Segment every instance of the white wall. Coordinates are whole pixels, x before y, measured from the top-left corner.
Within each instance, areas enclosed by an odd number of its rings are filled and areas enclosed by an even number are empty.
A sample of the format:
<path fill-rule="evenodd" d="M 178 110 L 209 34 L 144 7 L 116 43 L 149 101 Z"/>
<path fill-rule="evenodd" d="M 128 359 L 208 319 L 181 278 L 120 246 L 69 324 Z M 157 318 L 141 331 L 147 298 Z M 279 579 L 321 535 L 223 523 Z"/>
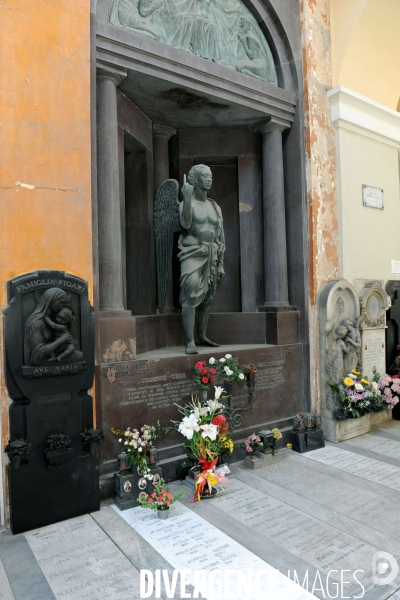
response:
<path fill-rule="evenodd" d="M 400 260 L 400 205 L 399 180 L 400 114 L 350 90 L 341 86 L 328 93 L 336 135 L 338 170 L 339 225 L 340 237 L 340 276 L 346 279 L 354 285 L 356 279 L 400 279 L 400 275 L 394 275 L 391 271 L 391 260 Z M 384 210 L 364 206 L 362 199 L 362 184 L 384 189 Z"/>

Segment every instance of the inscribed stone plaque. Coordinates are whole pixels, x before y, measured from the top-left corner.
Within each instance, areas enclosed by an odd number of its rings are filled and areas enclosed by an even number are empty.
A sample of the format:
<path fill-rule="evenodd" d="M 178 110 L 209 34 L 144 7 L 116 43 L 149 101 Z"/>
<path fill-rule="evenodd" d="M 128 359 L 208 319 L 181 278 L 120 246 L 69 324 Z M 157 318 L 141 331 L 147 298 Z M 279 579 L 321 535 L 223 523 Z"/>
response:
<path fill-rule="evenodd" d="M 363 375 L 367 377 L 371 381 L 376 373 L 383 374 L 386 372 L 386 364 L 385 360 L 386 356 L 385 343 L 385 328 L 375 328 L 373 329 L 364 329 L 362 332 L 362 347 L 361 355 Z"/>
<path fill-rule="evenodd" d="M 139 574 L 122 552 L 116 547 L 107 535 L 93 520 L 88 514 L 68 521 L 45 527 L 37 531 L 28 532 L 25 536 L 57 600 L 64 600 L 69 597 L 78 600 L 102 600 L 109 597 L 125 600 L 131 600 L 139 595 Z"/>
<path fill-rule="evenodd" d="M 361 478 L 395 490 L 400 491 L 400 467 L 394 466 L 363 456 L 344 450 L 332 447 L 325 447 L 325 448 L 304 454 L 304 458 L 314 460 L 329 466 L 346 472 Z"/>
<path fill-rule="evenodd" d="M 112 427 L 140 427 L 144 424 L 153 424 L 159 419 L 162 425 L 171 425 L 171 419 L 180 421 L 181 415 L 176 405 L 184 406 L 190 401 L 192 392 L 198 391 L 193 379 L 195 361 L 200 360 L 208 361 L 212 355 L 217 359 L 223 357 L 225 353 L 211 351 L 196 358 L 184 355 L 174 357 L 101 364 L 101 373 L 103 397 L 107 398 L 107 402 L 103 405 L 103 428 L 106 432 Z M 302 362 L 300 345 L 289 345 L 282 348 L 267 346 L 251 349 L 231 351 L 233 357 L 241 367 L 253 363 L 257 368 L 255 393 L 252 411 L 243 412 L 243 423 L 239 430 L 286 418 L 290 418 L 298 411 L 299 399 L 298 393 Z M 246 384 L 233 384 L 233 404 L 235 408 L 248 406 L 249 400 Z M 116 438 L 108 435 L 102 449 L 105 453 L 105 460 L 112 460 L 118 454 L 120 446 Z M 157 448 L 183 443 L 182 436 L 172 430 L 166 439 L 157 442 Z"/>
<path fill-rule="evenodd" d="M 166 521 L 159 521 L 156 514 L 151 511 L 144 512 L 140 507 L 121 512 L 113 505 L 114 510 L 130 525 L 177 570 L 191 570 L 186 579 L 195 586 L 194 571 L 204 570 L 209 574 L 217 569 L 223 572 L 242 573 L 247 575 L 250 571 L 250 579 L 242 593 L 238 597 L 242 600 L 255 600 L 261 597 L 253 592 L 257 590 L 255 580 L 257 572 L 265 571 L 260 583 L 261 590 L 268 590 L 271 598 L 282 600 L 290 598 L 298 600 L 311 600 L 315 597 L 261 559 L 182 504 L 178 502 L 169 509 L 170 515 Z M 207 593 L 202 596 L 209 599 L 230 597 L 235 585 L 230 585 L 231 593 L 226 588 L 225 578 L 221 577 L 222 594 L 215 596 Z M 270 590 L 268 582 L 272 583 Z"/>
<path fill-rule="evenodd" d="M 370 186 L 366 185 L 362 185 L 363 202 L 364 206 L 371 207 L 383 210 L 384 206 L 383 198 L 383 194 L 384 190 L 383 189 Z"/>

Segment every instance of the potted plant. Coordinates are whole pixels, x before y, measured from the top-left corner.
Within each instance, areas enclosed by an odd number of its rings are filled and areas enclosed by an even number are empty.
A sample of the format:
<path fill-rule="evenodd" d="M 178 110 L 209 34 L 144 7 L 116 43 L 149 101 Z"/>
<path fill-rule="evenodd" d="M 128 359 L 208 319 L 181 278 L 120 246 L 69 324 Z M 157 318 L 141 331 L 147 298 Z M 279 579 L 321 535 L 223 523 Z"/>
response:
<path fill-rule="evenodd" d="M 142 508 L 147 508 L 156 511 L 158 518 L 163 519 L 168 518 L 168 512 L 171 505 L 182 497 L 187 492 L 184 489 L 174 496 L 169 492 L 164 479 L 162 477 L 154 486 L 154 491 L 150 494 L 143 493 L 139 496 L 138 501 Z"/>
<path fill-rule="evenodd" d="M 197 499 L 213 497 L 216 493 L 215 485 L 221 482 L 215 472 L 215 467 L 221 454 L 232 453 L 234 445 L 229 436 L 229 424 L 224 414 L 225 406 L 219 402 L 223 391 L 223 387 L 215 386 L 215 400 L 209 400 L 203 403 L 198 394 L 192 394 L 192 402 L 184 408 L 178 407 L 183 416 L 182 422 L 174 422 L 175 427 L 185 438 L 185 448 L 189 457 L 197 462 L 197 466 L 193 467 L 196 474 L 194 479 L 195 491 L 193 502 Z"/>
<path fill-rule="evenodd" d="M 56 470 L 62 468 L 69 460 L 74 450 L 70 446 L 71 440 L 66 434 L 50 434 L 47 439 L 47 447 L 43 450 L 48 462 L 48 470 Z"/>
<path fill-rule="evenodd" d="M 21 460 L 28 454 L 32 446 L 27 440 L 22 438 L 13 441 L 9 440 L 4 450 L 8 457 L 11 463 L 11 468 L 14 470 L 18 470 L 21 464 Z"/>
<path fill-rule="evenodd" d="M 105 438 L 103 430 L 97 429 L 86 429 L 80 434 L 83 439 L 85 443 L 89 445 L 90 456 L 95 456 L 97 447 L 97 444 L 102 442 Z"/>

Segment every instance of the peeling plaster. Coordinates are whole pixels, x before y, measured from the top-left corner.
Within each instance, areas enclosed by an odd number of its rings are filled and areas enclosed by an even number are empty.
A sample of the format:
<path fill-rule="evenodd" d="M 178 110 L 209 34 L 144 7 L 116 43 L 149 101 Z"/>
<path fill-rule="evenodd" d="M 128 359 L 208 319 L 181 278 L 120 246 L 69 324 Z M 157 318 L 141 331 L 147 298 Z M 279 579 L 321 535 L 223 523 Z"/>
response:
<path fill-rule="evenodd" d="M 248 212 L 252 211 L 252 206 L 246 203 L 242 202 L 240 202 L 239 205 L 239 212 Z"/>
<path fill-rule="evenodd" d="M 19 187 L 32 190 L 37 189 L 46 189 L 58 191 L 75 191 L 80 192 L 80 190 L 76 188 L 66 187 L 59 187 L 40 185 L 35 185 L 17 181 L 16 183 L 9 185 L 4 185 L 0 186 L 0 188 L 5 189 L 10 189 L 14 187 Z"/>
<path fill-rule="evenodd" d="M 115 341 L 107 348 L 103 354 L 103 358 L 105 362 L 119 362 L 129 360 L 134 360 L 136 356 L 136 341 L 130 338 L 128 341 L 129 347 L 127 345 L 123 340 L 119 339 Z"/>
<path fill-rule="evenodd" d="M 301 0 L 301 16 L 303 60 L 304 94 L 306 133 L 306 156 L 309 227 L 309 252 L 310 274 L 309 286 L 310 310 L 310 352 L 311 356 L 310 369 L 312 404 L 313 409 L 319 410 L 321 405 L 321 396 L 319 386 L 319 329 L 317 299 L 320 290 L 325 283 L 339 277 L 339 234 L 337 192 L 337 178 L 335 132 L 330 116 L 330 106 L 326 92 L 332 88 L 332 77 L 329 0 Z"/>

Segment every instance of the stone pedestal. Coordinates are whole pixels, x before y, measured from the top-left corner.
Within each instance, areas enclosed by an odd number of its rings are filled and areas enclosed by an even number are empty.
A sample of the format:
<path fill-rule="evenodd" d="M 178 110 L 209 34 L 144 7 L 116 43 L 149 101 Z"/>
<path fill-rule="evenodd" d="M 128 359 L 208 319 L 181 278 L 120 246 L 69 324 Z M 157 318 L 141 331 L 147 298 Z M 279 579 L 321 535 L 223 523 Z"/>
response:
<path fill-rule="evenodd" d="M 250 456 L 247 456 L 244 461 L 244 467 L 248 469 L 255 470 L 281 462 L 285 457 L 285 453 L 281 452 L 275 451 L 275 454 L 269 453 L 257 452 Z"/>

